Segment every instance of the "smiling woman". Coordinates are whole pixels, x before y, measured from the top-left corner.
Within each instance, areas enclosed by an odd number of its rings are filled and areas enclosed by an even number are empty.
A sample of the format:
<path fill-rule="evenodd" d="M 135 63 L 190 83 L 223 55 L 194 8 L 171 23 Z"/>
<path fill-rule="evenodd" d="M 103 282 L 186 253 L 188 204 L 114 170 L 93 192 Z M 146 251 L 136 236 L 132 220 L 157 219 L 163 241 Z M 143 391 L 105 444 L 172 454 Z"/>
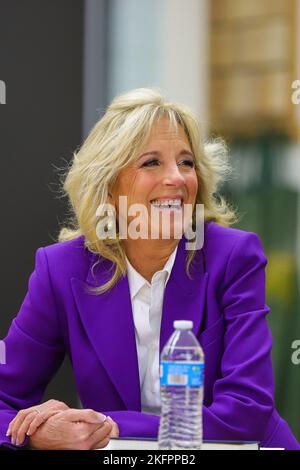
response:
<path fill-rule="evenodd" d="M 68 197 L 72 217 L 61 230 L 58 243 L 37 250 L 35 269 L 30 278 L 28 292 L 5 340 L 7 363 L 0 366 L 0 442 L 4 445 L 25 445 L 39 449 L 89 449 L 106 447 L 111 437 L 158 437 L 160 398 L 159 355 L 172 332 L 174 320 L 190 320 L 205 354 L 205 373 L 203 415 L 203 435 L 206 440 L 259 441 L 263 447 L 300 448 L 287 424 L 277 413 L 274 403 L 274 385 L 271 355 L 272 340 L 266 319 L 269 309 L 265 303 L 265 266 L 267 261 L 258 235 L 228 227 L 235 219 L 235 213 L 217 193 L 219 185 L 229 172 L 227 154 L 221 141 L 203 144 L 197 119 L 185 106 L 167 101 L 156 89 L 137 89 L 116 98 L 93 129 L 67 169 L 63 181 L 63 192 Z M 66 404 L 52 400 L 41 404 L 45 388 L 62 363 L 65 353 L 71 358 L 77 388 L 84 410 L 71 410 Z M 132 224 L 132 206 L 143 207 L 140 225 L 157 226 L 155 236 L 120 238 L 120 224 Z M 204 205 L 204 242 L 200 249 L 187 249 L 185 231 L 186 224 L 197 224 L 197 204 Z M 118 229 L 113 238 L 98 237 L 99 205 L 110 204 Z M 168 214 L 171 231 L 168 237 L 164 236 L 162 216 Z M 179 239 L 174 235 L 179 221 L 183 221 Z M 121 199 L 126 198 L 126 208 L 121 207 Z"/>
<path fill-rule="evenodd" d="M 132 218 L 127 214 L 121 214 L 118 202 L 120 195 L 127 197 L 129 209 L 133 204 L 142 204 L 146 209 L 146 219 L 138 222 L 143 226 L 148 223 L 147 238 L 132 239 L 132 236 L 122 241 L 127 257 L 131 263 L 142 276 L 150 282 L 154 273 L 163 267 L 166 261 L 179 242 L 175 237 L 176 228 L 174 224 L 179 223 L 184 229 L 182 219 L 174 216 L 174 209 L 180 210 L 184 219 L 184 209 L 189 205 L 195 207 L 198 188 L 198 181 L 193 156 L 188 139 L 182 126 L 170 128 L 170 120 L 163 116 L 153 127 L 140 156 L 137 161 L 120 171 L 112 189 L 110 195 L 112 202 L 116 208 L 118 220 L 126 218 L 130 223 Z M 168 237 L 164 236 L 162 218 L 156 217 L 152 208 L 162 212 L 166 210 L 171 213 L 169 218 Z M 155 227 L 157 229 L 155 239 L 153 235 Z M 152 255 L 159 252 L 159 257 Z M 139 253 L 143 253 L 143 258 L 140 257 Z"/>
<path fill-rule="evenodd" d="M 106 284 L 99 286 L 98 293 L 102 292 L 114 286 L 126 270 L 125 257 L 125 244 L 130 252 L 126 255 L 136 264 L 140 258 L 137 252 L 142 252 L 149 275 L 162 266 L 179 241 L 172 239 L 162 241 L 162 227 L 152 223 L 152 232 L 159 233 L 158 240 L 149 236 L 145 244 L 142 239 L 134 240 L 135 250 L 128 239 L 122 243 L 119 234 L 113 239 L 98 239 L 96 215 L 98 207 L 111 202 L 117 213 L 117 225 L 126 220 L 126 226 L 133 220 L 130 213 L 119 213 L 119 195 L 126 196 L 128 210 L 136 203 L 143 204 L 149 217 L 148 233 L 151 233 L 151 215 L 149 210 L 155 199 L 180 199 L 186 208 L 186 215 L 182 210 L 182 228 L 191 223 L 196 228 L 196 204 L 204 204 L 204 221 L 212 220 L 222 225 L 230 225 L 236 220 L 235 213 L 221 196 L 215 197 L 220 185 L 230 173 L 230 168 L 225 143 L 219 139 L 205 143 L 201 139 L 200 128 L 196 116 L 184 105 L 167 101 L 156 89 L 137 89 L 115 98 L 103 116 L 94 127 L 68 169 L 64 183 L 64 191 L 70 202 L 73 216 L 68 227 L 61 229 L 59 241 L 71 240 L 83 234 L 87 248 L 96 254 L 101 253 L 114 264 L 114 274 Z M 187 271 L 195 254 L 191 249 L 187 258 Z M 176 232 L 176 227 L 170 227 L 171 233 Z M 149 257 L 147 248 L 151 245 Z M 192 215 L 188 210 L 192 205 Z"/>

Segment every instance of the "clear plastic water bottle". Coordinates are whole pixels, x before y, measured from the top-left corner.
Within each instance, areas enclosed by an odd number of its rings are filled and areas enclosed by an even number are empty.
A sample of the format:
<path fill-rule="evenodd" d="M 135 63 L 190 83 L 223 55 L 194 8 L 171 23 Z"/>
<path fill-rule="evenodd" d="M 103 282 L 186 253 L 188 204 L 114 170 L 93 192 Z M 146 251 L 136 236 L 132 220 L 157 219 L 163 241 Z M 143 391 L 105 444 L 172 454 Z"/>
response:
<path fill-rule="evenodd" d="M 160 361 L 161 417 L 158 438 L 158 448 L 162 450 L 178 450 L 201 449 L 202 439 L 202 411 L 204 387 L 204 353 L 197 339 L 192 331 L 193 321 L 174 321 L 174 332 L 162 351 Z"/>

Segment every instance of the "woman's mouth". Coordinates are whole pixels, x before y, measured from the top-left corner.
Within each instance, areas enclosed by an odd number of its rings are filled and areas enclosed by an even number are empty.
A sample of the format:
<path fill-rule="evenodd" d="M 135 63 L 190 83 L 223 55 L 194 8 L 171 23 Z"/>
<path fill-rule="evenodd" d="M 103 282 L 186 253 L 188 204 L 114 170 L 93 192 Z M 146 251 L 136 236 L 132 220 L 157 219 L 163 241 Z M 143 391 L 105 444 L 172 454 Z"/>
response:
<path fill-rule="evenodd" d="M 180 198 L 175 198 L 173 199 L 157 199 L 150 201 L 152 207 L 156 209 L 163 210 L 178 210 L 182 209 L 183 204 L 183 200 Z"/>

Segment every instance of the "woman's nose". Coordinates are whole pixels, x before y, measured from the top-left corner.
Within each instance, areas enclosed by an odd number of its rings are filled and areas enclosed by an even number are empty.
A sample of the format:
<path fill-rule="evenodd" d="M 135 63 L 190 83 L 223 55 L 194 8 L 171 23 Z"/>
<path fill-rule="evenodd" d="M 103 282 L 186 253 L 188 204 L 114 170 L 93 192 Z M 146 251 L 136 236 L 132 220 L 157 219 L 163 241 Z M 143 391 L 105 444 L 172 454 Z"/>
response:
<path fill-rule="evenodd" d="M 180 171 L 176 163 L 176 165 L 169 166 L 165 171 L 163 178 L 163 183 L 167 185 L 171 185 L 178 186 L 182 185 L 184 182 L 184 178 Z"/>

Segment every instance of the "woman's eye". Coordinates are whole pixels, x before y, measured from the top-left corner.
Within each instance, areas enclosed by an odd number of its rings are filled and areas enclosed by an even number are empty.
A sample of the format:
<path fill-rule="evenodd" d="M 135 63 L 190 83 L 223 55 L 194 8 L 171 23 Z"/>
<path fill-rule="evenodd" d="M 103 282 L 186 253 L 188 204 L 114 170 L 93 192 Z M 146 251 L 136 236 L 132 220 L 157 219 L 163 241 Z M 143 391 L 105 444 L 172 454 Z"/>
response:
<path fill-rule="evenodd" d="M 146 167 L 156 166 L 156 165 L 158 162 L 158 160 L 156 159 L 152 159 L 147 161 L 141 166 L 143 167 L 147 166 Z"/>
<path fill-rule="evenodd" d="M 191 160 L 184 160 L 180 163 L 184 163 L 184 165 L 186 165 L 192 168 L 194 168 L 194 162 Z"/>
<path fill-rule="evenodd" d="M 142 167 L 150 167 L 157 166 L 159 163 L 160 162 L 156 159 L 151 159 L 142 164 Z M 188 166 L 192 168 L 195 166 L 193 161 L 188 159 L 186 160 L 184 160 L 178 163 L 179 165 L 184 164 L 182 165 Z"/>

